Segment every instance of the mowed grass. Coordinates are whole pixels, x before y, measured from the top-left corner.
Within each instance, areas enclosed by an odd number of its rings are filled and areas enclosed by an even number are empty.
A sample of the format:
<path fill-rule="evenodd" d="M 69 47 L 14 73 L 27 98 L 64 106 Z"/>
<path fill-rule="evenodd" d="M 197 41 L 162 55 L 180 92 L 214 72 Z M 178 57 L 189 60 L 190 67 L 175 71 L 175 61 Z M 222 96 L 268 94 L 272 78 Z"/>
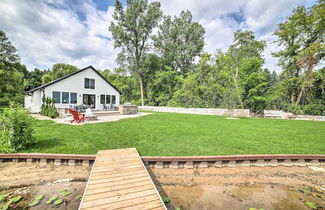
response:
<path fill-rule="evenodd" d="M 35 126 L 35 133 L 36 143 L 30 148 L 22 152 L 55 153 L 80 154 L 96 154 L 98 150 L 136 147 L 141 155 L 150 156 L 171 156 L 220 155 L 255 154 L 325 154 L 325 122 L 268 119 L 248 118 L 242 118 L 238 120 L 231 120 L 227 119 L 223 116 L 217 116 L 182 114 L 167 113 L 153 113 L 153 114 L 137 118 L 129 119 L 113 122 L 92 124 L 88 124 L 77 126 L 62 124 L 58 124 L 51 121 L 36 121 Z"/>

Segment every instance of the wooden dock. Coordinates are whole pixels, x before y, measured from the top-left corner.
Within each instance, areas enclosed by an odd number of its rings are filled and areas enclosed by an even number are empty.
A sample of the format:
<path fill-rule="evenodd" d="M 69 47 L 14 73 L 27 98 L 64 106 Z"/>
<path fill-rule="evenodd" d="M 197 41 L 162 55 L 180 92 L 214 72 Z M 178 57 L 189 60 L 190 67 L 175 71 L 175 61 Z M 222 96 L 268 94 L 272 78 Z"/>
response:
<path fill-rule="evenodd" d="M 92 169 L 79 209 L 85 210 L 88 209 L 166 209 L 153 182 L 150 177 L 136 149 L 134 148 L 125 149 L 107 150 L 98 151 L 95 162 Z"/>

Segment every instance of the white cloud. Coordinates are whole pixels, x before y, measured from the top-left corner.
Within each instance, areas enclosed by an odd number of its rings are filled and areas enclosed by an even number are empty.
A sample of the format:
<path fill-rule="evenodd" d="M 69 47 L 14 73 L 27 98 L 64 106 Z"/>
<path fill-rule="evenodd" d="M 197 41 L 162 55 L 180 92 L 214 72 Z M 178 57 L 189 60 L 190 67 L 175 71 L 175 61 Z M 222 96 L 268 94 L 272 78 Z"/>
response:
<path fill-rule="evenodd" d="M 280 69 L 277 65 L 278 60 L 271 55 L 271 53 L 279 49 L 276 43 L 273 42 L 277 39 L 272 34 L 276 27 L 285 17 L 290 15 L 291 11 L 299 4 L 307 4 L 311 1 L 303 0 L 244 0 L 240 1 L 236 0 L 230 0 L 226 1 L 222 0 L 202 0 L 198 2 L 197 0 L 188 0 L 184 1 L 174 0 L 161 0 L 162 8 L 165 14 L 172 15 L 177 15 L 183 10 L 187 9 L 191 11 L 194 19 L 203 25 L 206 30 L 205 39 L 206 43 L 205 50 L 210 53 L 214 53 L 216 49 L 221 49 L 225 51 L 233 41 L 233 32 L 239 29 L 246 30 L 246 29 L 254 31 L 257 39 L 266 41 L 267 45 L 264 53 L 265 63 L 264 67 L 272 70 L 280 71 Z"/>
<path fill-rule="evenodd" d="M 90 0 L 86 0 L 79 4 L 69 5 L 69 1 L 64 0 L 56 1 L 50 0 L 46 1 L 38 0 L 32 1 L 0 0 L 0 29 L 5 31 L 18 50 L 23 62 L 31 69 L 35 67 L 49 67 L 58 62 L 74 64 L 80 68 L 90 65 L 100 69 L 116 67 L 115 60 L 118 50 L 114 49 L 110 34 L 108 30 L 109 23 L 112 19 L 113 7 L 108 7 L 106 11 L 97 10 L 95 4 Z M 266 40 L 268 45 L 265 51 L 265 68 L 280 70 L 276 67 L 277 59 L 271 56 L 271 52 L 278 49 L 277 45 L 272 42 L 276 39 L 272 34 L 277 24 L 290 14 L 293 8 L 300 4 L 311 4 L 306 0 L 233 0 L 198 0 L 161 0 L 162 10 L 169 15 L 177 15 L 183 10 L 191 10 L 194 19 L 203 25 L 206 31 L 205 38 L 206 43 L 205 50 L 210 53 L 214 53 L 216 49 L 226 50 L 233 40 L 233 32 L 239 29 L 248 29 L 254 31 L 258 39 Z"/>
<path fill-rule="evenodd" d="M 50 67 L 54 64 L 59 62 L 72 64 L 81 68 L 90 65 L 101 69 L 114 67 L 117 50 L 114 50 L 112 41 L 110 40 L 111 36 L 108 31 L 109 22 L 112 17 L 113 8 L 109 7 L 106 11 L 97 11 L 94 5 L 87 2 L 82 5 L 82 9 L 86 12 L 86 20 L 81 20 L 71 9 L 56 7 L 42 1 L 8 1 L 0 1 L 0 11 L 1 15 L 0 24 L 2 30 L 4 30 L 9 38 L 17 48 L 22 60 L 29 68 L 40 67 Z"/>

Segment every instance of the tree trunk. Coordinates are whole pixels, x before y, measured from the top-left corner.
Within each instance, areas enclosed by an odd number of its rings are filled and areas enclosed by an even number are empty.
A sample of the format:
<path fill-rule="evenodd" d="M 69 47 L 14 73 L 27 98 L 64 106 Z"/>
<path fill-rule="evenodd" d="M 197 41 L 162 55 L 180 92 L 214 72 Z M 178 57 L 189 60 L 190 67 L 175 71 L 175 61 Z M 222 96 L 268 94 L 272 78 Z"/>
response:
<path fill-rule="evenodd" d="M 300 104 L 304 91 L 304 87 L 302 87 L 297 98 L 296 105 L 298 106 Z"/>
<path fill-rule="evenodd" d="M 236 94 L 238 98 L 238 100 L 242 109 L 244 108 L 242 99 L 240 95 L 239 89 L 237 81 L 238 71 L 238 66 L 236 66 L 236 73 L 234 77 L 234 82 L 236 90 Z"/>
<path fill-rule="evenodd" d="M 144 106 L 144 94 L 143 83 L 142 79 L 140 75 L 138 75 L 138 77 L 140 85 L 141 99 L 142 106 Z"/>

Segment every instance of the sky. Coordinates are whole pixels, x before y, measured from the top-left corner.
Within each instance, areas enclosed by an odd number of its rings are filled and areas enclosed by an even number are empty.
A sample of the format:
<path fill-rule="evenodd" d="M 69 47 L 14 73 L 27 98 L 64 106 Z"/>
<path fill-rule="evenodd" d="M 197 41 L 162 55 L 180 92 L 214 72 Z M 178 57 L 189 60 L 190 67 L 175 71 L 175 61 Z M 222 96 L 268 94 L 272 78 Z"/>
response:
<path fill-rule="evenodd" d="M 4 31 L 9 39 L 17 49 L 22 61 L 29 70 L 50 68 L 54 63 L 67 63 L 82 68 L 91 65 L 98 69 L 117 68 L 115 60 L 120 49 L 114 49 L 112 37 L 108 29 L 114 9 L 115 0 L 0 0 L 0 30 Z M 277 65 L 277 59 L 271 56 L 271 52 L 277 51 L 279 48 L 275 42 L 276 38 L 273 33 L 279 23 L 291 14 L 292 10 L 299 5 L 310 6 L 316 2 L 312 0 L 167 0 L 160 0 L 162 9 L 165 15 L 179 15 L 182 10 L 191 10 L 194 20 L 202 24 L 206 31 L 204 51 L 214 54 L 218 48 L 225 52 L 233 40 L 233 32 L 240 30 L 253 30 L 258 40 L 266 40 L 267 47 L 264 53 L 265 63 L 264 67 L 271 70 L 282 71 Z M 125 0 L 121 2 L 126 5 Z"/>

